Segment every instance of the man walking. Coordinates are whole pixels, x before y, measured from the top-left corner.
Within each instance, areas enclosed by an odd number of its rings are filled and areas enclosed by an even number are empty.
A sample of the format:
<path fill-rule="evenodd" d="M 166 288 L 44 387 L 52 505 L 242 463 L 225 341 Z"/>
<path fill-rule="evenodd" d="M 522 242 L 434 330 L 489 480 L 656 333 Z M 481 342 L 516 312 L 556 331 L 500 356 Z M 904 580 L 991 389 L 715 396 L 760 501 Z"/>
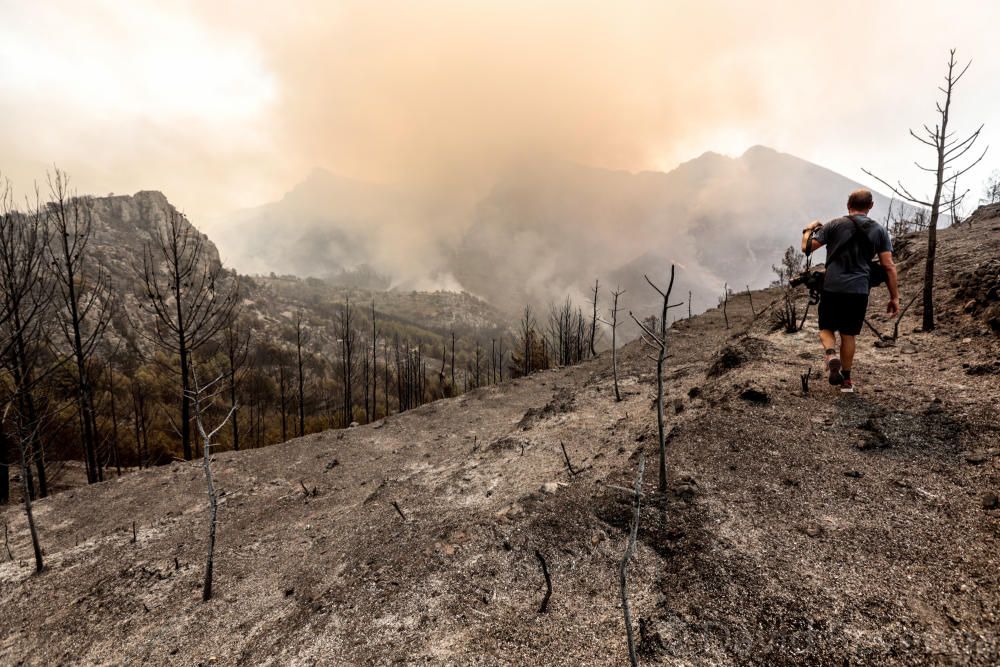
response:
<path fill-rule="evenodd" d="M 839 385 L 842 392 L 854 392 L 854 384 L 851 376 L 857 336 L 861 331 L 867 310 L 871 275 L 871 260 L 876 256 L 886 275 L 885 280 L 890 293 L 890 300 L 885 311 L 893 317 L 899 312 L 899 295 L 896 269 L 893 262 L 891 240 L 886 229 L 867 216 L 873 206 L 873 196 L 869 190 L 861 189 L 851 193 L 847 202 L 848 215 L 823 224 L 817 220 L 803 230 L 802 251 L 808 255 L 820 247 L 827 246 L 826 272 L 819 307 L 819 327 L 830 384 Z M 839 358 L 837 353 L 836 336 L 840 332 Z"/>

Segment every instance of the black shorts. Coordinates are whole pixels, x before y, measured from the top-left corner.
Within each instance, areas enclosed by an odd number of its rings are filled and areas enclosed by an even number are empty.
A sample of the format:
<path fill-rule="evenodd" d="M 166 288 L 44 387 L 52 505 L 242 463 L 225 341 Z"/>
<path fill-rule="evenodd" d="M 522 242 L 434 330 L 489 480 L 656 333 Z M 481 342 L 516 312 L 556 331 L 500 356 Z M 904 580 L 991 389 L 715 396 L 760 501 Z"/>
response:
<path fill-rule="evenodd" d="M 821 296 L 818 308 L 819 329 L 823 330 L 838 331 L 844 335 L 856 336 L 860 334 L 866 314 L 868 303 L 868 294 L 860 294 L 828 292 L 824 291 Z"/>

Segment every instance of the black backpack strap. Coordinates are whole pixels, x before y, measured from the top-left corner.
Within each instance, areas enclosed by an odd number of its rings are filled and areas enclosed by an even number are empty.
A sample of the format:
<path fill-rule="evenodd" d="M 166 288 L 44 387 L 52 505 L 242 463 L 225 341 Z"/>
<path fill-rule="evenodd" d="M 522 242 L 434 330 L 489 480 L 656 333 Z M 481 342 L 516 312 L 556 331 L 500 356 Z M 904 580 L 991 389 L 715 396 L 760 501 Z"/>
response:
<path fill-rule="evenodd" d="M 851 244 L 858 241 L 861 236 L 867 241 L 867 245 L 872 251 L 871 255 L 874 255 L 874 248 L 864 229 L 851 214 L 844 217 L 853 223 L 855 230 L 851 237 L 832 252 L 827 255 L 826 263 L 828 266 L 839 253 Z"/>
<path fill-rule="evenodd" d="M 859 243 L 863 244 L 862 247 L 862 251 L 866 252 L 868 256 L 864 259 L 871 259 L 875 254 L 875 247 L 868 236 L 866 227 L 862 227 L 854 217 L 848 214 L 847 218 L 851 220 L 855 227 L 855 237 L 859 239 Z"/>

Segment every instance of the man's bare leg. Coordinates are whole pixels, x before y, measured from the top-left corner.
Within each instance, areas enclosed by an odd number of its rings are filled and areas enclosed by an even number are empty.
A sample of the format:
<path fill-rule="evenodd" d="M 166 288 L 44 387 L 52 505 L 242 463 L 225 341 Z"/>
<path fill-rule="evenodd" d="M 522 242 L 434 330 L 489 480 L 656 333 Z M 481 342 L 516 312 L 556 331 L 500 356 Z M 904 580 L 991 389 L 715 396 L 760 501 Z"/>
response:
<path fill-rule="evenodd" d="M 833 385 L 838 385 L 842 382 L 841 367 L 841 362 L 836 355 L 837 344 L 835 332 L 830 330 L 821 330 L 819 335 L 824 351 L 825 366 L 829 372 L 829 382 Z M 853 338 L 852 336 L 851 353 L 853 358 Z"/>
<path fill-rule="evenodd" d="M 843 371 L 851 372 L 856 346 L 856 337 L 851 335 L 845 335 L 841 334 L 840 357 Z"/>
<path fill-rule="evenodd" d="M 825 330 L 821 330 L 819 333 L 820 340 L 825 353 L 830 350 L 835 350 L 837 347 L 835 331 Z M 825 355 L 829 357 L 833 355 Z"/>
<path fill-rule="evenodd" d="M 842 335 L 840 348 L 841 352 L 841 361 L 842 365 L 841 374 L 842 378 L 841 389 L 842 392 L 854 392 L 854 387 L 851 375 L 851 371 L 856 344 L 856 337 L 852 335 Z"/>

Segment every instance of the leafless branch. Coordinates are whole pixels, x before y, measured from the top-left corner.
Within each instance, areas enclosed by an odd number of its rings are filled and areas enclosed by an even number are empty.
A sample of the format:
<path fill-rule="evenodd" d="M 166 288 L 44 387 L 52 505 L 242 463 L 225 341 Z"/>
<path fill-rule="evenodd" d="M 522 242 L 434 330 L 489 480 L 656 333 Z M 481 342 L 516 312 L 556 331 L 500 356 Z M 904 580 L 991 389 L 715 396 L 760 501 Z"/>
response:
<path fill-rule="evenodd" d="M 545 558 L 544 557 L 539 550 L 535 550 L 535 555 L 541 566 L 546 586 L 546 592 L 539 608 L 538 613 L 546 613 L 549 601 L 552 594 L 552 583 Z"/>
<path fill-rule="evenodd" d="M 627 570 L 629 563 L 635 552 L 639 525 L 642 490 L 642 483 L 645 465 L 645 455 L 641 453 L 639 459 L 638 473 L 635 484 L 633 506 L 633 516 L 630 528 L 626 549 L 619 566 L 619 585 L 630 661 L 633 667 L 637 667 L 638 665 L 627 585 Z"/>

